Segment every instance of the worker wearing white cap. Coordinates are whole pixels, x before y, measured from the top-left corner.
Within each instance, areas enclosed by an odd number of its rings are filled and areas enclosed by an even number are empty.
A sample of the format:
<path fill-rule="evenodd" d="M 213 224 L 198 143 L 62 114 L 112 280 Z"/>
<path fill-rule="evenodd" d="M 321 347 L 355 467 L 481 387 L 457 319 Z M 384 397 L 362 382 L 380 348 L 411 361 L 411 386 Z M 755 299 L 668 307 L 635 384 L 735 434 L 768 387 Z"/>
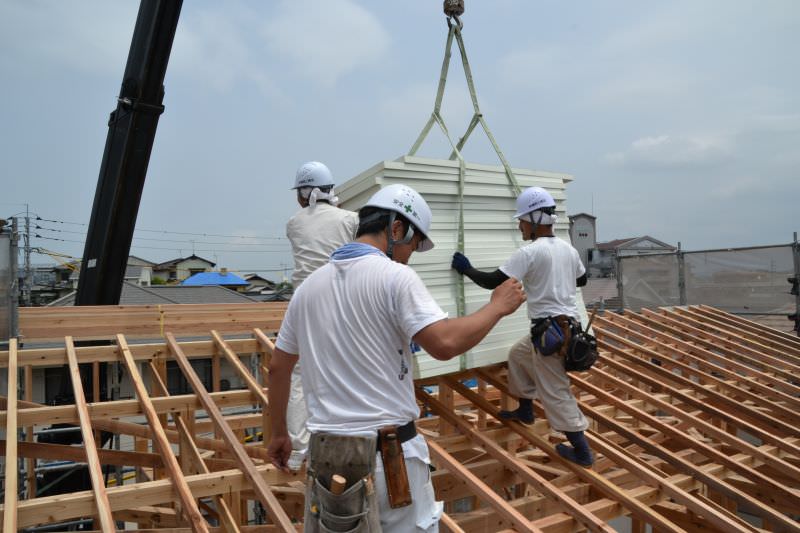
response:
<path fill-rule="evenodd" d="M 430 237 L 432 212 L 423 198 L 411 188 L 397 183 L 380 189 L 359 212 L 360 220 L 357 240 L 334 251 L 329 263 L 312 273 L 294 294 L 281 325 L 270 364 L 269 402 L 272 410 L 272 438 L 268 452 L 272 463 L 285 470 L 290 449 L 285 419 L 281 416 L 288 397 L 289 374 L 299 360 L 310 416 L 307 424 L 312 434 L 309 447 L 305 532 L 354 530 L 387 533 L 437 531 L 443 504 L 435 501 L 430 474 L 430 457 L 424 437 L 417 433 L 414 421 L 420 416 L 413 385 L 411 342 L 416 343 L 438 360 L 449 360 L 477 345 L 501 318 L 513 312 L 526 300 L 520 282 L 510 279 L 495 290 L 488 304 L 471 315 L 450 320 L 430 294 L 415 271 L 406 265 L 412 253 L 430 250 L 434 245 Z"/>
<path fill-rule="evenodd" d="M 491 289 L 512 276 L 523 281 L 527 296 L 528 314 L 533 324 L 532 334 L 540 327 L 535 348 L 531 336 L 527 335 L 511 348 L 508 361 L 509 387 L 511 393 L 519 398 L 519 407 L 512 411 L 500 411 L 500 417 L 530 424 L 534 421 L 532 401 L 538 394 L 550 425 L 555 430 L 564 432 L 572 446 L 558 444 L 556 448 L 560 455 L 585 467 L 592 466 L 594 459 L 584 434 L 588 424 L 570 388 L 570 381 L 565 369 L 564 356 L 569 344 L 557 335 L 563 326 L 549 326 L 554 323 L 568 324 L 579 319 L 576 303 L 576 288 L 586 284 L 586 272 L 577 251 L 567 242 L 555 237 L 553 227 L 557 219 L 555 214 L 556 204 L 551 194 L 541 187 L 529 187 L 518 196 L 515 217 L 524 240 L 534 241 L 514 252 L 503 266 L 493 272 L 482 272 L 472 267 L 467 257 L 457 251 L 453 256 L 452 267 L 484 288 Z"/>
<path fill-rule="evenodd" d="M 344 244 L 352 241 L 355 237 L 358 226 L 358 215 L 354 212 L 338 208 L 338 201 L 334 191 L 334 178 L 328 167 L 321 162 L 312 161 L 304 164 L 297 171 L 294 186 L 298 203 L 301 209 L 290 218 L 286 226 L 286 234 L 291 243 L 294 261 L 292 280 L 293 289 L 297 290 L 308 276 L 318 268 L 327 263 L 332 252 Z M 310 435 L 306 427 L 307 411 L 303 393 L 299 368 L 292 376 L 292 385 L 287 415 L 287 422 L 295 453 L 293 457 L 293 467 L 298 468 L 306 452 Z"/>

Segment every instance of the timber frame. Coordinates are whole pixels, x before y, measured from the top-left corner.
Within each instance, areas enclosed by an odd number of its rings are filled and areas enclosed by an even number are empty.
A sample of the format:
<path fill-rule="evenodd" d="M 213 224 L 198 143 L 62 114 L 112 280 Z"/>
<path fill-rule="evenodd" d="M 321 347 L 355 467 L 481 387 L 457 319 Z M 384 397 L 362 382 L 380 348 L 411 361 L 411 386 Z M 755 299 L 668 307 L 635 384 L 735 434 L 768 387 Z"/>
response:
<path fill-rule="evenodd" d="M 590 372 L 572 374 L 573 389 L 591 425 L 587 435 L 598 459 L 588 470 L 561 459 L 553 447 L 565 437 L 551 430 L 537 401 L 535 423 L 528 425 L 498 419 L 498 411 L 515 404 L 508 392 L 506 367 L 499 364 L 415 381 L 422 416 L 417 425 L 430 444 L 436 498 L 445 502 L 441 531 L 612 531 L 625 521 L 632 532 L 657 531 L 800 531 L 800 339 L 703 305 L 599 315 L 593 323 L 602 357 Z M 0 353 L 0 367 L 8 368 L 8 389 L 0 402 L 6 487 L 2 512 L 3 532 L 83 519 L 94 521 L 93 530 L 108 532 L 118 529 L 173 533 L 195 531 L 302 531 L 305 475 L 280 473 L 267 460 L 268 423 L 267 368 L 284 305 L 237 306 L 194 306 L 93 308 L 42 311 L 20 319 L 26 345 L 37 339 L 61 339 L 57 347 L 27 347 L 12 339 L 8 350 Z M 36 467 L 52 460 L 87 463 L 92 490 L 36 498 Z M 87 402 L 83 390 L 99 391 L 98 381 L 82 384 L 78 364 L 117 363 L 136 393 L 133 399 Z M 69 365 L 75 404 L 48 406 L 32 401 L 32 376 L 34 368 Z M 36 431 L 56 422 L 80 427 L 84 445 L 72 446 L 35 442 Z M 175 361 L 190 387 L 191 394 L 170 395 L 166 383 L 166 362 Z M 135 474 L 118 486 L 103 479 L 102 465 L 124 466 Z M 213 379 L 208 390 L 193 368 L 192 359 L 211 358 Z M 122 436 L 130 449 L 114 450 L 102 447 L 97 437 L 102 431 Z M 244 388 L 220 391 L 220 369 L 224 367 L 236 375 Z M 109 339 L 108 345 L 80 346 L 79 339 Z"/>

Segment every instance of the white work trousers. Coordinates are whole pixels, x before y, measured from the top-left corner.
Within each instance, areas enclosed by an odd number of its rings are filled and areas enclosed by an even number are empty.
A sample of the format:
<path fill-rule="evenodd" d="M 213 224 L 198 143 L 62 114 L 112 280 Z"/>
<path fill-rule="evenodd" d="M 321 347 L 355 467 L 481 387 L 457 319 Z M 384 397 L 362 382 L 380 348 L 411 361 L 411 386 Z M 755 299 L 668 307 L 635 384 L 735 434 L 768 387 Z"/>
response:
<path fill-rule="evenodd" d="M 299 365 L 295 365 L 291 377 L 291 385 L 286 417 L 287 429 L 292 445 L 293 450 L 306 454 L 310 437 L 310 433 L 307 428 L 306 424 L 308 417 L 307 407 L 304 397 L 300 370 Z"/>
<path fill-rule="evenodd" d="M 375 487 L 380 513 L 380 525 L 383 533 L 438 533 L 438 525 L 443 509 L 443 504 L 436 501 L 429 466 L 422 460 L 416 457 L 410 457 L 405 459 L 412 501 L 411 505 L 395 509 L 390 509 L 385 479 L 385 474 L 380 454 L 377 454 L 375 476 Z"/>
<path fill-rule="evenodd" d="M 512 394 L 520 398 L 540 398 L 546 415 L 552 429 L 563 432 L 585 431 L 589 424 L 578 406 L 570 387 L 570 380 L 564 368 L 563 358 L 558 354 L 543 356 L 534 350 L 530 336 L 528 334 L 510 348 L 508 361 L 509 389 Z"/>

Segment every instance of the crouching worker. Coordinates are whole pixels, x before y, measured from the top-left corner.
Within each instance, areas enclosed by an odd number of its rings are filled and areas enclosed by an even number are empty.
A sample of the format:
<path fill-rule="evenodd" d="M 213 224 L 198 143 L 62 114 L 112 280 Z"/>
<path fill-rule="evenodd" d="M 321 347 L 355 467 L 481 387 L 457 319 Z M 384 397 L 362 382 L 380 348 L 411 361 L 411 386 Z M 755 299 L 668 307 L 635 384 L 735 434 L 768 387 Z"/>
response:
<path fill-rule="evenodd" d="M 533 400 L 538 394 L 551 427 L 555 430 L 565 433 L 571 445 L 558 444 L 556 448 L 559 454 L 569 460 L 586 467 L 592 466 L 594 459 L 584 433 L 588 425 L 571 391 L 569 378 L 566 372 L 564 358 L 567 342 L 559 343 L 558 335 L 552 336 L 546 327 L 555 321 L 563 334 L 568 335 L 572 324 L 579 324 L 576 296 L 577 287 L 586 285 L 586 273 L 578 253 L 571 245 L 554 235 L 553 226 L 556 222 L 554 198 L 547 191 L 539 187 L 532 187 L 523 191 L 517 200 L 515 217 L 523 239 L 534 241 L 515 251 L 502 267 L 490 273 L 476 270 L 462 253 L 455 252 L 451 266 L 483 288 L 492 289 L 511 277 L 522 280 L 527 296 L 528 314 L 538 344 L 534 347 L 531 335 L 527 335 L 513 346 L 508 355 L 509 391 L 520 399 L 517 410 L 500 412 L 501 418 L 517 420 L 529 424 L 534 421 Z"/>
<path fill-rule="evenodd" d="M 304 531 L 406 532 L 437 531 L 442 505 L 434 500 L 428 447 L 413 423 L 419 414 L 414 392 L 410 343 L 415 342 L 440 361 L 450 359 L 476 346 L 502 317 L 512 313 L 526 300 L 520 282 L 510 279 L 495 289 L 489 303 L 471 315 L 448 320 L 413 269 L 406 265 L 413 252 L 430 250 L 431 209 L 415 190 L 403 185 L 390 185 L 375 193 L 359 213 L 360 222 L 356 241 L 336 249 L 329 263 L 312 273 L 295 293 L 286 311 L 270 366 L 269 402 L 272 415 L 269 455 L 274 465 L 285 470 L 291 450 L 285 415 L 292 368 L 299 362 L 309 415 L 310 442 Z M 335 475 L 346 479 L 342 492 L 337 496 L 331 482 Z"/>

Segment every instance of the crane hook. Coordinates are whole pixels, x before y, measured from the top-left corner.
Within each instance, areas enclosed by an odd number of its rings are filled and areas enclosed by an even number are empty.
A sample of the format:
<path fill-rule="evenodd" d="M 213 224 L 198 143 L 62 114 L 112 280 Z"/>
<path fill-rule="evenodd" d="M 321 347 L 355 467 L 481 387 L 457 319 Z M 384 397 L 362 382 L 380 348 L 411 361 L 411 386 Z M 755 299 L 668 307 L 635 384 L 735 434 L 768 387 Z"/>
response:
<path fill-rule="evenodd" d="M 444 14 L 447 16 L 447 20 L 448 28 L 452 23 L 453 18 L 458 25 L 459 29 L 463 29 L 463 23 L 459 17 L 465 12 L 464 0 L 444 0 L 443 5 Z"/>

